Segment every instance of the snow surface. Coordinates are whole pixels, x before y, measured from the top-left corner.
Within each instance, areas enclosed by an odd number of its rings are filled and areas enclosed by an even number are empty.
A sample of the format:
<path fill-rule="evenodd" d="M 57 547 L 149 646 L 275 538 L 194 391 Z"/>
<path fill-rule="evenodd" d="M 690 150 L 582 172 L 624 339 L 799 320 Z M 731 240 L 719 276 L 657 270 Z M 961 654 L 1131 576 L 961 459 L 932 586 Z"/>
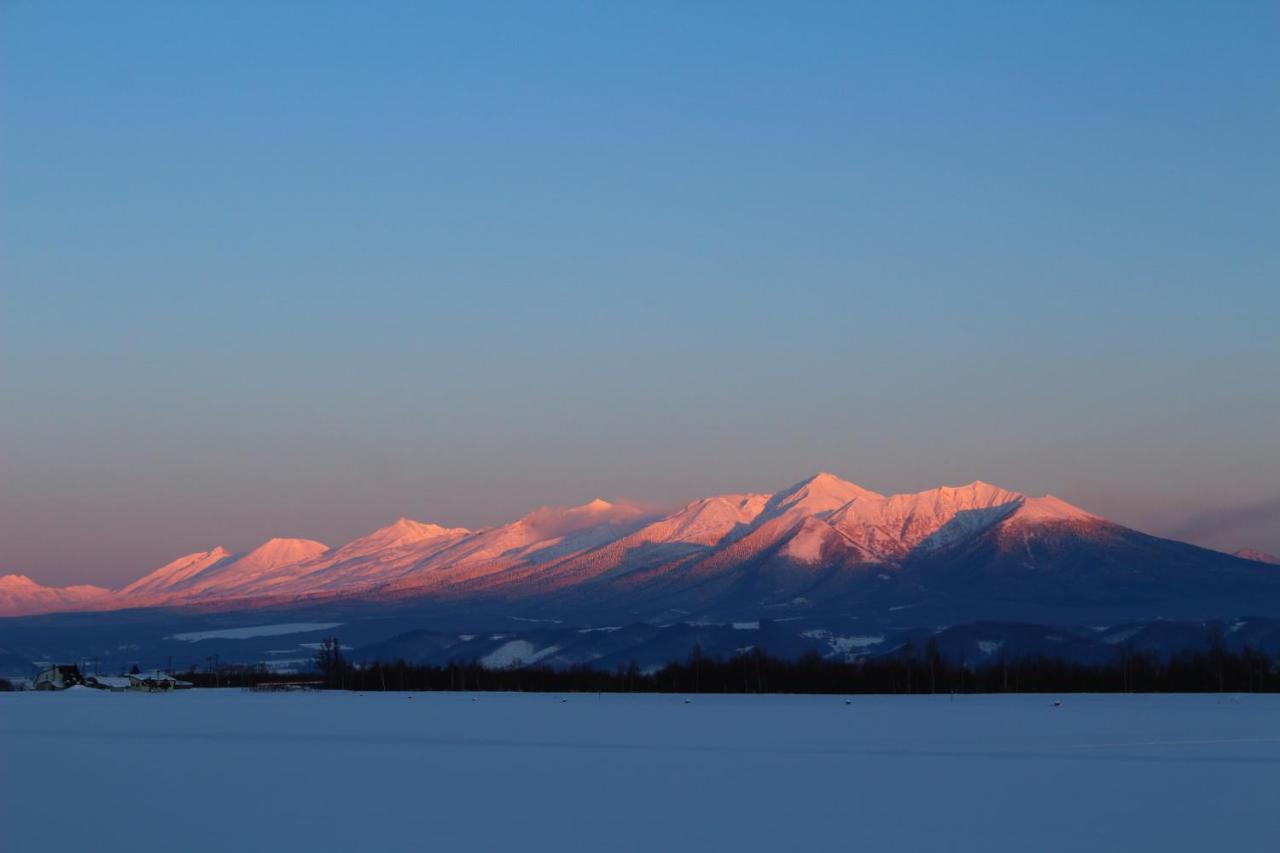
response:
<path fill-rule="evenodd" d="M 171 694 L 76 692 L 0 694 L 0 810 L 4 849 L 18 851 L 532 850 L 537 851 L 685 850 L 1124 851 L 1273 851 L 1280 823 L 1272 786 L 1280 767 L 1280 696 L 1063 696 L 1060 708 L 1051 696 L 866 697 L 337 693 L 275 694 L 195 690 Z M 152 838 L 135 830 L 148 817 L 162 817 L 164 832 Z"/>
<path fill-rule="evenodd" d="M 836 635 L 825 629 L 813 629 L 802 632 L 802 636 L 814 639 L 824 639 L 833 653 L 845 656 L 847 660 L 858 657 L 856 651 L 881 644 L 885 641 L 885 635 L 845 636 Z"/>
<path fill-rule="evenodd" d="M 169 639 L 190 642 L 196 642 L 209 639 L 246 639 L 260 637 L 275 636 L 331 629 L 344 624 L 340 623 L 285 623 L 244 627 L 197 632 L 186 632 L 172 635 Z"/>
<path fill-rule="evenodd" d="M 781 553 L 792 560 L 807 564 L 821 563 L 824 549 L 829 541 L 838 537 L 836 531 L 824 522 L 815 518 L 810 518 L 803 521 L 782 547 Z"/>
<path fill-rule="evenodd" d="M 512 640 L 504 644 L 489 654 L 480 659 L 479 663 L 486 668 L 495 669 L 507 668 L 518 663 L 527 665 L 535 663 L 559 651 L 559 646 L 549 646 L 538 650 L 528 640 Z"/>
<path fill-rule="evenodd" d="M 710 546 L 721 542 L 738 527 L 747 525 L 756 519 L 770 498 L 768 494 L 735 494 L 712 497 L 692 502 L 673 514 L 644 527 L 628 538 L 637 542 L 685 543 Z"/>

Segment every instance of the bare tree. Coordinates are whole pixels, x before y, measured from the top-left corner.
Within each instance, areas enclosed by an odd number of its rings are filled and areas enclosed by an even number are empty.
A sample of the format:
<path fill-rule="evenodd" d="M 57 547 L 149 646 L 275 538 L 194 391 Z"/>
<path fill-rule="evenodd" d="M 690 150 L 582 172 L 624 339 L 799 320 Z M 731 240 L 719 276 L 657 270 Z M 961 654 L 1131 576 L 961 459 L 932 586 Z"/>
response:
<path fill-rule="evenodd" d="M 315 657 L 315 664 L 325 680 L 328 687 L 338 689 L 342 687 L 346 664 L 342 654 L 342 647 L 338 638 L 332 637 L 323 639 Z"/>

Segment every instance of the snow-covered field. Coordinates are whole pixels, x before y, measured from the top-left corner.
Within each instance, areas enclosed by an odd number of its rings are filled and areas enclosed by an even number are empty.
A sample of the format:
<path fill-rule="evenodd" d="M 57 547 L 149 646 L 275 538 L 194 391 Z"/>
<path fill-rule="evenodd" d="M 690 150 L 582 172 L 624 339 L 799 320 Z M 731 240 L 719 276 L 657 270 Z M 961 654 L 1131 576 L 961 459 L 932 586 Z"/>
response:
<path fill-rule="evenodd" d="M 107 694 L 78 690 L 60 694 L 0 694 L 0 850 L 249 850 L 726 850 L 1093 851 L 1275 850 L 1280 831 L 1275 785 L 1280 776 L 1280 696 L 1065 696 L 1059 708 L 1046 696 L 876 697 L 710 697 L 514 694 L 254 694 L 229 690 L 155 694 Z"/>
<path fill-rule="evenodd" d="M 343 623 L 327 622 L 329 623 L 287 623 L 270 625 L 250 626 L 237 628 L 173 634 L 169 639 L 192 642 L 210 639 L 246 639 L 258 637 L 269 637 L 331 629 L 339 626 Z"/>

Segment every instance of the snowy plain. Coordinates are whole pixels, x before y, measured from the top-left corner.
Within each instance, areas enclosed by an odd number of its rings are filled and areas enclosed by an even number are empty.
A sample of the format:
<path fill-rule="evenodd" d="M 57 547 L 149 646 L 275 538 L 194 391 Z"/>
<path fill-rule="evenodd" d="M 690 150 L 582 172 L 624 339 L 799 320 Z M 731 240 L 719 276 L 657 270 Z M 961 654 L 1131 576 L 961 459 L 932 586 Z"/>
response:
<path fill-rule="evenodd" d="M 1280 696 L 1065 695 L 1059 708 L 1050 696 L 731 696 L 373 693 L 254 694 L 235 690 L 198 690 L 169 694 L 73 692 L 0 694 L 0 848 L 6 851 L 225 850 L 638 850 L 906 850 L 910 851 L 1275 850 L 1280 827 L 1274 787 L 1280 772 Z"/>

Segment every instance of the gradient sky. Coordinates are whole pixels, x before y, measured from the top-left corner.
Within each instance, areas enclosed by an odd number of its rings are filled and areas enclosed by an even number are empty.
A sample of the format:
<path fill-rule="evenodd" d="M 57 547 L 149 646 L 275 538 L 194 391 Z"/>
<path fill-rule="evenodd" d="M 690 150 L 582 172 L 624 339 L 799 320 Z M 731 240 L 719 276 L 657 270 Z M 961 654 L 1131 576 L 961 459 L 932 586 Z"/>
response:
<path fill-rule="evenodd" d="M 1280 549 L 1280 5 L 1273 3 L 564 3 L 7 3 L 0 4 L 0 568 L 48 583 L 122 583 L 180 554 L 221 544 L 241 550 L 275 534 L 340 543 L 403 515 L 450 525 L 498 524 L 539 505 L 619 497 L 666 504 L 733 490 L 774 490 L 823 469 L 886 493 L 982 479 L 1031 493 L 1050 492 L 1129 525 L 1215 547 Z"/>

